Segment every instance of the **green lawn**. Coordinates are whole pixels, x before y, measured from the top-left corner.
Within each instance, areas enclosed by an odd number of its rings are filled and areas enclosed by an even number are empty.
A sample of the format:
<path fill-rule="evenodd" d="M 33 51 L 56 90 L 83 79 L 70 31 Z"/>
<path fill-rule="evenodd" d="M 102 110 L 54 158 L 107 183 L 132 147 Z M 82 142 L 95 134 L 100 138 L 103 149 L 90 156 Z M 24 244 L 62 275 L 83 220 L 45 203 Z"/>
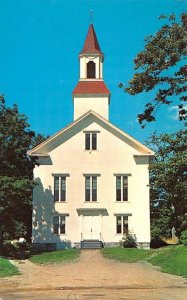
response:
<path fill-rule="evenodd" d="M 19 273 L 18 269 L 11 263 L 10 262 L 10 261 L 4 258 L 0 257 L 0 277 L 6 277 L 14 275 L 18 275 Z"/>
<path fill-rule="evenodd" d="M 187 247 L 180 245 L 178 246 L 170 246 L 162 248 L 159 250 L 157 250 L 157 255 L 152 257 L 147 261 L 156 266 L 160 266 L 161 267 L 161 271 L 168 273 L 182 276 L 186 278 L 187 278 Z"/>
<path fill-rule="evenodd" d="M 132 263 L 143 260 L 145 260 L 152 255 L 155 251 L 156 250 L 150 250 L 138 249 L 130 248 L 115 247 L 113 248 L 103 248 L 102 251 L 103 255 L 107 258 L 119 260 L 123 262 Z"/>
<path fill-rule="evenodd" d="M 154 250 L 132 249 L 116 247 L 117 248 L 106 248 L 102 249 L 103 255 L 107 258 L 119 260 L 123 262 L 133 263 L 139 261 L 147 261 L 152 264 L 160 267 L 163 272 L 169 273 L 182 276 L 187 278 L 187 247 L 180 245 L 176 246 L 169 246 Z"/>
<path fill-rule="evenodd" d="M 49 252 L 36 255 L 33 255 L 29 260 L 34 263 L 39 264 L 58 263 L 75 260 L 79 257 L 80 253 L 80 251 L 76 249 L 66 249 L 68 250 L 64 250 Z"/>

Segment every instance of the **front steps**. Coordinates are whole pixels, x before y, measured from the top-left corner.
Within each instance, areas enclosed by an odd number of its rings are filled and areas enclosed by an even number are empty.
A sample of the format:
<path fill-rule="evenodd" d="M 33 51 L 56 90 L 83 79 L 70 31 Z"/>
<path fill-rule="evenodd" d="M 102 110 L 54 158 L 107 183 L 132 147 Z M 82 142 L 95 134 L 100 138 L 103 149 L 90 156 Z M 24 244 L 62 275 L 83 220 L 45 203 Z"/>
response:
<path fill-rule="evenodd" d="M 103 247 L 103 245 L 102 241 L 96 240 L 85 240 L 81 241 L 81 249 L 99 249 Z"/>

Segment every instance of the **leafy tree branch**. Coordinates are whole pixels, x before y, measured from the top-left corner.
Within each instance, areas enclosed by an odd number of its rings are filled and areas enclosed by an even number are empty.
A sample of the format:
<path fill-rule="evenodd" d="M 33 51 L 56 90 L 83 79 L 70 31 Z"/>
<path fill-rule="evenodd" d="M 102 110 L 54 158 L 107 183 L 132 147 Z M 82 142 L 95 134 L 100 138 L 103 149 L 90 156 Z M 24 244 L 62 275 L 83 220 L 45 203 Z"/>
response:
<path fill-rule="evenodd" d="M 187 111 L 185 103 L 187 99 L 187 65 L 184 63 L 187 58 L 187 14 L 181 14 L 179 21 L 174 14 L 167 17 L 162 15 L 159 19 L 167 19 L 168 24 L 162 26 L 160 30 L 153 35 L 151 35 L 145 38 L 145 46 L 144 50 L 137 54 L 136 58 L 134 60 L 136 72 L 133 77 L 128 83 L 128 85 L 121 83 L 119 85 L 123 90 L 133 96 L 140 93 L 154 91 L 154 96 L 146 105 L 143 113 L 138 114 L 138 120 L 142 127 L 145 127 L 147 122 L 151 122 L 156 120 L 156 114 L 160 106 L 164 104 L 169 105 L 177 101 L 178 107 L 178 117 L 181 122 L 187 119 Z"/>

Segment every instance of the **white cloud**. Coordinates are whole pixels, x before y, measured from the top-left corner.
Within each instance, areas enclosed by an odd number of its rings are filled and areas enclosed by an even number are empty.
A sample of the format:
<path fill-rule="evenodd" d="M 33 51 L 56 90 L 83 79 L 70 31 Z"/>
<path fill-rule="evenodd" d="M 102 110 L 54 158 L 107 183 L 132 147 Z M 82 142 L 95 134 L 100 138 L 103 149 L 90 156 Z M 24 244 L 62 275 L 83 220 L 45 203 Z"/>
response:
<path fill-rule="evenodd" d="M 178 109 L 179 109 L 177 105 L 176 106 L 172 106 L 168 108 L 168 111 L 172 113 L 170 115 L 169 113 L 169 118 L 176 121 L 177 120 L 179 120 L 179 116 Z M 184 105 L 184 109 L 187 109 L 187 105 Z"/>
<path fill-rule="evenodd" d="M 178 106 L 172 106 L 168 108 L 168 111 L 172 113 L 170 115 L 169 113 L 169 118 L 173 120 L 178 120 Z"/>

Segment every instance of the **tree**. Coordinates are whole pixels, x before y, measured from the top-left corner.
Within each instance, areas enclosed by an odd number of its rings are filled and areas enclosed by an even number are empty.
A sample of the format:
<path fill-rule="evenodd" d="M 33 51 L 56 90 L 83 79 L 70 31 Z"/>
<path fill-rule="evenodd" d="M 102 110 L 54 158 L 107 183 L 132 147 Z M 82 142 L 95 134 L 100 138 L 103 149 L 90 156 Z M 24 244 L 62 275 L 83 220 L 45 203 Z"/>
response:
<path fill-rule="evenodd" d="M 139 53 L 134 60 L 135 65 L 134 69 L 138 70 L 134 75 L 132 79 L 128 82 L 128 86 L 120 82 L 119 87 L 123 88 L 125 92 L 129 93 L 131 95 L 135 95 L 144 92 L 153 92 L 154 96 L 150 93 L 152 98 L 145 106 L 144 112 L 138 115 L 138 121 L 144 129 L 146 122 L 151 122 L 156 120 L 155 115 L 161 105 L 165 104 L 168 105 L 173 103 L 178 105 L 178 116 L 180 121 L 186 120 L 187 114 L 186 106 L 184 104 L 187 99 L 187 95 L 185 93 L 187 90 L 187 66 L 184 62 L 187 54 L 187 49 L 186 45 L 187 41 L 187 14 L 182 14 L 179 21 L 177 21 L 175 15 L 171 15 L 168 17 L 162 15 L 159 19 L 167 19 L 168 23 L 162 26 L 160 30 L 153 35 L 151 35 L 145 38 L 145 49 Z"/>
<path fill-rule="evenodd" d="M 166 237 L 171 236 L 171 228 L 174 226 L 178 235 L 186 228 L 187 224 L 186 220 L 187 204 L 186 168 L 187 159 L 186 140 L 186 130 L 180 130 L 179 132 L 172 134 L 162 134 L 157 137 L 155 133 L 151 136 L 150 140 L 147 144 L 155 151 L 155 155 L 150 164 L 150 182 L 151 204 L 151 223 L 152 237 L 164 236 Z"/>
<path fill-rule="evenodd" d="M 4 97 L 0 95 L 0 176 L 0 249 L 5 238 L 15 238 L 24 235 L 28 238 L 31 236 L 32 194 L 32 189 L 34 185 L 33 176 L 33 170 L 35 162 L 34 159 L 30 160 L 27 155 L 27 151 L 35 141 L 44 140 L 41 135 L 37 136 L 34 132 L 29 129 L 29 125 L 27 122 L 27 117 L 23 114 L 19 113 L 17 104 L 11 108 L 6 106 Z"/>

